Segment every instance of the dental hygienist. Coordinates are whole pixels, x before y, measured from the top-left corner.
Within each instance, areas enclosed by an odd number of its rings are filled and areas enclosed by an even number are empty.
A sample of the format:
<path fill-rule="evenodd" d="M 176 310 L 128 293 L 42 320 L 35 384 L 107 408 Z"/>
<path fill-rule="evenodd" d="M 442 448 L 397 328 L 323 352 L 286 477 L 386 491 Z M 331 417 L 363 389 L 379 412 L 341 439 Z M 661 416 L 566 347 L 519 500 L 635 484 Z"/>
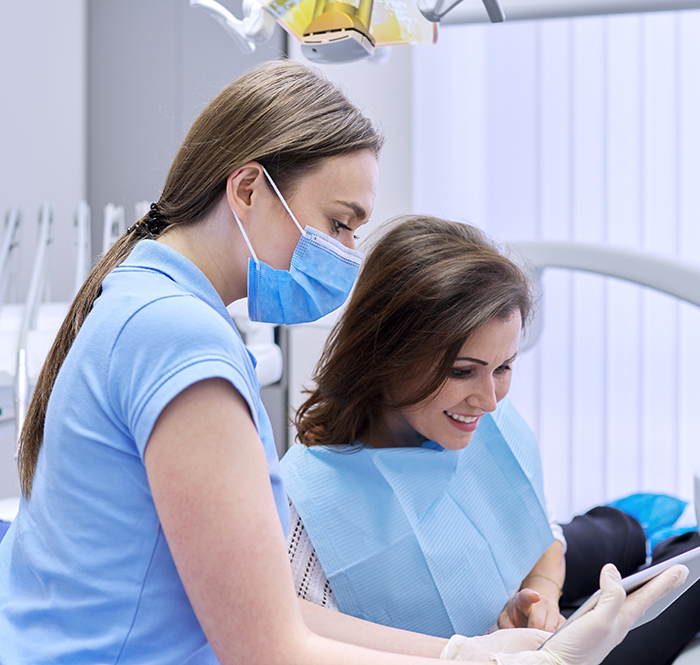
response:
<path fill-rule="evenodd" d="M 439 656 L 447 640 L 377 626 L 297 601 L 284 545 L 289 518 L 269 421 L 260 400 L 254 365 L 224 306 L 247 295 L 252 319 L 289 324 L 316 319 L 342 304 L 360 266 L 352 235 L 372 212 L 381 138 L 371 123 L 330 83 L 302 65 L 280 61 L 256 69 L 226 88 L 198 117 L 176 156 L 159 200 L 103 257 L 77 296 L 42 369 L 22 433 L 19 466 L 23 495 L 18 516 L 0 545 L 0 664 L 65 664 L 334 664 L 419 665 Z M 505 663 L 596 664 L 623 636 L 638 614 L 676 582 L 683 571 L 674 569 L 626 600 L 613 568 L 600 577 L 604 592 L 602 605 L 535 654 L 529 651 L 543 640 L 539 631 L 517 630 L 470 640 L 453 640 L 444 655 Z"/>

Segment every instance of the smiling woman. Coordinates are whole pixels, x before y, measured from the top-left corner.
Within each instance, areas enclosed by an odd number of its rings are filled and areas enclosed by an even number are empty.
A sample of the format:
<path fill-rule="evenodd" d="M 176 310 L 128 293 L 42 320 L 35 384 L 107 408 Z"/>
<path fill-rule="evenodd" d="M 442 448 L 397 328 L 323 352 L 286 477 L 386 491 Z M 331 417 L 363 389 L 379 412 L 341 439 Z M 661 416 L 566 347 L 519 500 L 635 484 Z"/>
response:
<path fill-rule="evenodd" d="M 312 584 L 308 566 L 301 559 L 299 587 L 311 599 L 317 587 L 329 605 L 356 616 L 402 628 L 440 635 L 484 633 L 498 618 L 510 595 L 550 549 L 561 554 L 560 529 L 549 524 L 537 444 L 525 424 L 505 400 L 523 326 L 531 309 L 530 283 L 524 273 L 473 227 L 425 217 L 400 219 L 374 246 L 363 267 L 354 292 L 325 349 L 315 375 L 317 387 L 297 414 L 296 424 L 302 445 L 293 447 L 282 460 L 282 472 L 297 522 L 287 538 L 291 549 L 309 550 L 302 542 L 302 532 L 307 532 L 326 578 Z M 433 534 L 443 546 L 423 548 Z M 454 592 L 469 587 L 469 593 Z"/>
<path fill-rule="evenodd" d="M 519 268 L 500 253 L 473 227 L 427 217 L 414 217 L 394 226 L 373 248 L 363 265 L 361 276 L 340 323 L 331 334 L 315 374 L 317 388 L 295 416 L 299 439 L 307 445 L 355 446 L 358 440 L 378 448 L 393 445 L 392 422 L 398 428 L 408 414 L 422 408 L 433 410 L 457 409 L 459 399 L 452 400 L 452 390 L 463 400 L 462 391 L 476 388 L 473 406 L 456 410 L 459 415 L 480 415 L 496 407 L 493 392 L 498 384 L 499 399 L 508 391 L 509 365 L 517 351 L 521 322 L 527 321 L 532 306 L 529 280 Z M 430 406 L 438 390 L 445 391 L 446 402 L 438 408 Z M 497 341 L 480 330 L 485 324 L 489 333 L 499 332 Z M 459 360 L 465 354 L 481 360 Z"/>
<path fill-rule="evenodd" d="M 365 437 L 365 442 L 375 448 L 394 447 L 405 447 L 413 441 L 418 446 L 423 439 L 439 442 L 442 447 L 451 450 L 460 450 L 468 445 L 479 424 L 481 417 L 495 410 L 498 403 L 508 394 L 511 378 L 511 365 L 516 356 L 521 332 L 521 314 L 514 311 L 507 319 L 495 318 L 482 325 L 462 347 L 444 384 L 436 394 L 432 395 L 418 404 L 386 413 L 381 425 Z"/>
<path fill-rule="evenodd" d="M 454 633 L 477 636 L 492 628 L 532 627 L 552 631 L 564 622 L 559 600 L 574 608 L 580 598 L 595 591 L 602 564 L 612 560 L 629 574 L 645 561 L 644 532 L 635 519 L 609 507 L 598 508 L 561 528 L 547 510 L 538 446 L 533 434 L 506 397 L 523 325 L 527 322 L 532 302 L 527 277 L 476 228 L 433 218 L 411 217 L 399 220 L 376 242 L 367 258 L 348 306 L 331 334 L 314 376 L 317 385 L 296 415 L 299 444 L 282 459 L 282 472 L 292 511 L 292 528 L 286 540 L 299 596 L 355 616 L 392 626 L 446 637 Z M 627 638 L 605 663 L 658 665 L 669 661 L 700 628 L 700 587 L 691 589 L 659 625 L 652 622 Z M 571 535 L 571 568 L 566 575 L 565 547 Z M 693 547 L 693 541 L 672 547 Z"/>

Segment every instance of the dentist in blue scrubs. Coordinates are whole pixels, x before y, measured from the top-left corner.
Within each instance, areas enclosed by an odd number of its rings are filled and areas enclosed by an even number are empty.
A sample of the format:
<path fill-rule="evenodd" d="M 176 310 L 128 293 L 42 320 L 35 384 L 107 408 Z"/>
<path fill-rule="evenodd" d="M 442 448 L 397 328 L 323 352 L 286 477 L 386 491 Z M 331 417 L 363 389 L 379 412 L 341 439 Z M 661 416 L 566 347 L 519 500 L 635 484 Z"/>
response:
<path fill-rule="evenodd" d="M 619 641 L 639 613 L 683 576 L 675 569 L 626 601 L 614 568 L 601 577 L 605 601 L 573 630 L 534 654 L 544 635 L 538 631 L 508 631 L 508 637 L 445 640 L 379 626 L 299 602 L 295 595 L 285 545 L 289 515 L 268 418 L 261 402 L 253 361 L 226 311 L 226 305 L 247 295 L 252 320 L 289 324 L 313 320 L 340 306 L 351 287 L 362 256 L 355 250 L 354 231 L 369 218 L 374 202 L 381 137 L 373 126 L 332 84 L 300 64 L 278 61 L 249 72 L 218 95 L 195 122 L 175 158 L 160 197 L 99 262 L 74 301 L 39 377 L 22 433 L 19 463 L 22 497 L 18 515 L 0 545 L 0 663 L 7 664 L 296 664 L 419 665 L 439 656 L 505 663 L 596 663 Z"/>

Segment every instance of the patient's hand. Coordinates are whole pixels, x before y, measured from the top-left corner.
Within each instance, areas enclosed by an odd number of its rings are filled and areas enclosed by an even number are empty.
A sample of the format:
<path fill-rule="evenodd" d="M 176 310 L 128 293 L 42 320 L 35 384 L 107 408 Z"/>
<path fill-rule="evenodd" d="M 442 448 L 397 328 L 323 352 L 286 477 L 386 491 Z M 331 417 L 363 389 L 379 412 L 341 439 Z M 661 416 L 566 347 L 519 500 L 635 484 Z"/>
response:
<path fill-rule="evenodd" d="M 525 588 L 519 591 L 508 601 L 498 619 L 498 628 L 534 628 L 552 632 L 558 628 L 566 619 L 560 614 L 557 602 L 534 590 Z"/>

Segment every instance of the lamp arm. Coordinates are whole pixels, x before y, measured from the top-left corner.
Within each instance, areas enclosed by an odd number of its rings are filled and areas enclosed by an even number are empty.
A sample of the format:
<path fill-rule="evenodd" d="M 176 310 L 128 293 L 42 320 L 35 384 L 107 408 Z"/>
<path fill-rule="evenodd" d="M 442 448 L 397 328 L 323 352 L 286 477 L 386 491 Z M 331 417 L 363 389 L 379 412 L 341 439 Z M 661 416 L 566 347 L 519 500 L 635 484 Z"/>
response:
<path fill-rule="evenodd" d="M 438 0 L 432 4 L 429 0 L 418 0 L 418 8 L 425 18 L 431 22 L 438 23 L 453 9 L 463 1 L 461 0 L 452 1 L 448 0 Z M 505 22 L 505 14 L 500 4 L 499 0 L 482 0 L 485 9 L 490 22 L 495 23 Z"/>
<path fill-rule="evenodd" d="M 190 7 L 203 9 L 222 26 L 234 40 L 242 53 L 247 54 L 252 54 L 255 50 L 255 45 L 246 35 L 244 29 L 244 22 L 233 15 L 230 11 L 214 0 L 190 0 Z"/>

